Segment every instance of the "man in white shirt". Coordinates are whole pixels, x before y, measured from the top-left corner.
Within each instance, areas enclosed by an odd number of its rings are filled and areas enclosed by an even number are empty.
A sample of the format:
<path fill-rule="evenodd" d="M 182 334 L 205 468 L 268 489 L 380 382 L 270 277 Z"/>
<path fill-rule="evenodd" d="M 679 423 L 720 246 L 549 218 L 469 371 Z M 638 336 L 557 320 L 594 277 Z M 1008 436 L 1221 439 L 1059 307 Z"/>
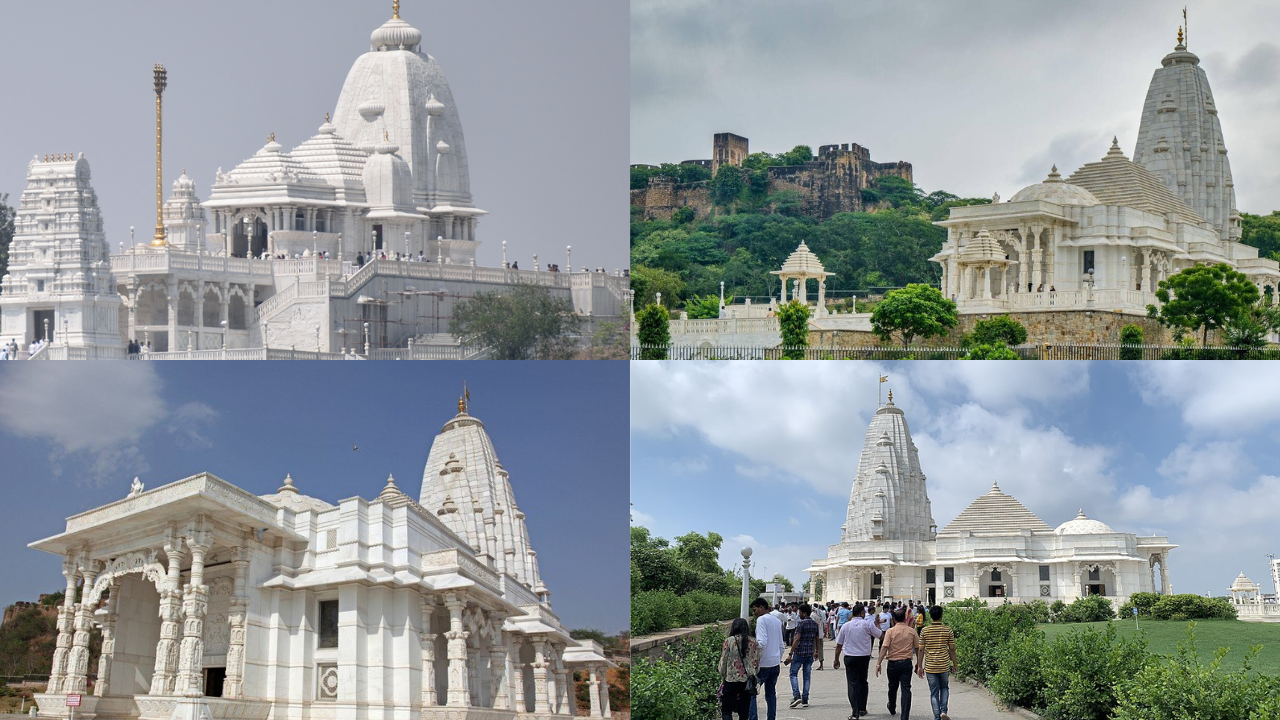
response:
<path fill-rule="evenodd" d="M 757 598 L 750 605 L 750 612 L 756 616 L 756 638 L 761 650 L 758 676 L 760 685 L 764 692 L 767 708 L 767 720 L 776 720 L 776 684 L 779 676 L 783 649 L 783 631 L 782 624 L 776 614 L 770 612 L 769 603 L 762 598 Z M 758 720 L 756 697 L 753 695 L 750 706 L 749 720 Z"/>
<path fill-rule="evenodd" d="M 824 662 L 823 651 L 823 640 L 826 633 L 827 623 L 826 613 L 821 605 L 814 604 L 811 617 L 816 621 L 821 629 L 815 643 L 815 653 L 818 664 L 817 670 L 822 670 Z"/>
<path fill-rule="evenodd" d="M 869 685 L 867 677 L 874 639 L 883 636 L 882 621 L 879 616 L 875 616 L 874 622 L 864 617 L 864 607 L 860 604 L 854 604 L 852 619 L 842 625 L 836 636 L 836 649 L 833 669 L 839 669 L 841 661 L 845 663 L 847 691 L 852 710 L 851 718 L 855 720 L 867 714 L 866 708 L 869 691 Z"/>

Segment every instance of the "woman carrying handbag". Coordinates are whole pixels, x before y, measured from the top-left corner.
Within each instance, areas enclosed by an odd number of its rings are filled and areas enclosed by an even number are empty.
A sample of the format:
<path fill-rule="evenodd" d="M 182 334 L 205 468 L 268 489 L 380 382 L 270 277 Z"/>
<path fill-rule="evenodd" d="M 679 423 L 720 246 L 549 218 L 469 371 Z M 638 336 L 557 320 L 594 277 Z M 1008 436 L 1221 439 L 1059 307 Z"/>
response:
<path fill-rule="evenodd" d="M 751 697 L 755 692 L 755 681 L 759 668 L 761 650 L 756 640 L 752 637 L 747 620 L 737 617 L 731 624 L 730 632 L 724 643 L 718 667 L 722 681 L 719 693 L 721 704 L 722 720 L 733 720 L 733 714 L 737 712 L 739 720 L 747 720 Z"/>

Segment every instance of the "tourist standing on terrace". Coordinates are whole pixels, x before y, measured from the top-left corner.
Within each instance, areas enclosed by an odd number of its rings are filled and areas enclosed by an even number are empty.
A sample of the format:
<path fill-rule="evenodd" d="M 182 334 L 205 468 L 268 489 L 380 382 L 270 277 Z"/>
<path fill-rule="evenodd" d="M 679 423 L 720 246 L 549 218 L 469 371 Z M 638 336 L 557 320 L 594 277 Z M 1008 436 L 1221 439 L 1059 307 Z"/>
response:
<path fill-rule="evenodd" d="M 755 677 L 758 672 L 761 653 L 759 644 L 751 637 L 748 622 L 743 618 L 735 618 L 732 622 L 729 635 L 724 642 L 718 668 L 722 682 L 721 703 L 721 720 L 732 720 L 735 712 L 739 720 L 747 720 L 753 695 L 747 689 L 748 680 Z"/>

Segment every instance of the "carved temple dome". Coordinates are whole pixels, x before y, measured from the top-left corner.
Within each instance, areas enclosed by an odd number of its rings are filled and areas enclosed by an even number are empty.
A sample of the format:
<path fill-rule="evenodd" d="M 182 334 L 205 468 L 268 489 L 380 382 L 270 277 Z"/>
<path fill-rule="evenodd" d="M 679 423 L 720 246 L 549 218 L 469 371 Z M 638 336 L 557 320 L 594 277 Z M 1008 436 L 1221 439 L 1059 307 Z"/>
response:
<path fill-rule="evenodd" d="M 1090 192 L 1085 188 L 1063 181 L 1055 164 L 1045 181 L 1021 189 L 1011 198 L 1009 202 L 1036 201 L 1044 201 L 1066 206 L 1094 206 L 1102 203 Z"/>
<path fill-rule="evenodd" d="M 364 152 L 372 154 L 384 140 L 399 147 L 399 153 L 408 164 L 413 177 L 413 193 L 417 205 L 427 207 L 442 205 L 472 207 L 467 156 L 460 118 L 450 87 L 437 61 L 421 49 L 422 34 L 399 17 L 397 16 L 373 32 L 371 50 L 356 59 L 344 83 L 331 122 L 339 136 Z M 435 149 L 442 140 L 451 150 L 441 154 Z"/>
<path fill-rule="evenodd" d="M 1111 534 L 1115 532 L 1111 527 L 1097 520 L 1089 518 L 1084 514 L 1082 507 L 1076 517 L 1058 526 L 1053 532 L 1058 535 Z"/>

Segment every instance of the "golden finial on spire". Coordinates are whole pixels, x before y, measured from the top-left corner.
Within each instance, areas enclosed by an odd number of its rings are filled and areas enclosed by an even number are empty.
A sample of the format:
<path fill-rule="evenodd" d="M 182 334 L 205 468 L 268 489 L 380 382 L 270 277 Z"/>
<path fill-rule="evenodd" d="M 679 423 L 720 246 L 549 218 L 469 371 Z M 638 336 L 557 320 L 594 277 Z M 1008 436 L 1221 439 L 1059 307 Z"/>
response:
<path fill-rule="evenodd" d="M 1178 42 L 1178 45 L 1183 45 L 1184 38 L 1183 29 L 1181 25 L 1178 30 L 1178 34 L 1177 38 Z"/>
<path fill-rule="evenodd" d="M 893 394 L 892 390 L 889 390 L 888 395 L 888 401 L 891 405 L 893 401 Z"/>
<path fill-rule="evenodd" d="M 162 194 L 163 182 L 162 159 L 162 95 L 167 86 L 167 72 L 162 64 L 155 64 L 153 73 L 154 87 L 156 98 L 156 190 L 157 212 L 155 233 L 150 244 L 151 247 L 164 247 L 168 245 L 166 237 L 167 233 L 163 223 L 162 212 L 163 203 Z"/>
<path fill-rule="evenodd" d="M 273 131 L 269 136 L 269 142 L 275 142 L 275 134 Z"/>
<path fill-rule="evenodd" d="M 399 0 L 393 0 L 393 19 L 400 19 L 399 12 L 400 3 Z"/>
<path fill-rule="evenodd" d="M 389 142 L 389 132 L 385 130 L 384 131 L 384 140 L 385 142 Z"/>
<path fill-rule="evenodd" d="M 326 112 L 325 116 L 325 120 L 326 124 L 330 123 L 330 113 Z"/>

